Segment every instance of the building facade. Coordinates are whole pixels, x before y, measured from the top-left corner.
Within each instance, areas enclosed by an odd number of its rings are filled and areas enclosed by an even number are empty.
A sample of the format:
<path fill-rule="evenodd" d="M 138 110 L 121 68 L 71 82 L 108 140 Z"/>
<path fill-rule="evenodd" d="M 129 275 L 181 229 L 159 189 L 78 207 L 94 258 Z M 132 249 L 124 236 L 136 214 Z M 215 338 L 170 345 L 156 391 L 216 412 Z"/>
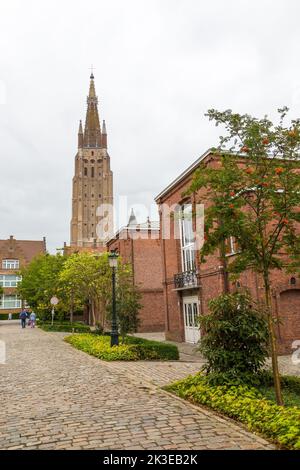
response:
<path fill-rule="evenodd" d="M 136 219 L 132 213 L 127 226 L 119 230 L 111 240 L 107 244 L 108 251 L 116 251 L 122 258 L 123 262 L 132 264 L 133 274 L 133 281 L 141 294 L 141 298 L 140 302 L 142 307 L 139 313 L 139 317 L 141 321 L 138 332 L 153 332 L 164 331 L 165 327 L 164 323 L 165 319 L 162 280 L 162 273 L 161 252 L 159 230 L 159 226 L 158 222 L 150 222 L 149 220 L 143 224 L 137 224 Z"/>
<path fill-rule="evenodd" d="M 108 208 L 113 206 L 113 176 L 110 166 L 110 157 L 107 150 L 107 134 L 105 121 L 100 125 L 98 109 L 98 99 L 96 95 L 94 79 L 94 75 L 91 73 L 90 80 L 89 94 L 87 98 L 87 107 L 85 125 L 83 129 L 81 120 L 78 133 L 78 149 L 75 159 L 75 173 L 73 178 L 72 199 L 71 242 L 71 247 L 83 248 L 96 247 L 105 249 L 105 241 L 104 236 L 99 235 L 99 227 L 103 221 L 102 225 L 110 230 L 112 225 L 112 212 Z M 99 212 L 99 208 L 103 208 L 106 205 L 104 210 Z"/>
<path fill-rule="evenodd" d="M 19 313 L 23 307 L 21 299 L 18 296 L 16 291 L 18 283 L 22 280 L 19 270 L 29 264 L 32 259 L 38 255 L 46 252 L 46 240 L 44 237 L 42 241 L 20 240 L 16 240 L 12 235 L 10 238 L 6 240 L 0 240 L 0 285 L 3 289 L 3 293 L 0 297 L 0 315 L 6 315 L 10 313 Z"/>
<path fill-rule="evenodd" d="M 210 203 L 204 190 L 193 193 L 189 196 L 184 195 L 190 186 L 195 171 L 203 161 L 212 168 L 219 164 L 217 156 L 207 151 L 188 168 L 156 197 L 156 201 L 159 207 L 161 233 L 161 243 L 163 266 L 163 279 L 165 314 L 166 335 L 167 339 L 195 343 L 201 340 L 201 333 L 197 321 L 197 316 L 208 314 L 208 301 L 225 291 L 226 276 L 223 265 L 220 261 L 220 253 L 207 256 L 207 263 L 199 263 L 199 251 L 195 250 L 187 234 L 195 229 L 195 204 L 204 203 L 204 210 Z M 277 321 L 276 331 L 277 335 L 279 353 L 290 353 L 293 340 L 300 340 L 300 278 L 295 275 L 276 270 L 271 275 L 273 311 Z M 238 282 L 229 282 L 229 292 L 247 289 L 256 301 L 263 301 L 264 292 L 263 281 L 260 276 L 249 269 L 242 274 Z M 234 239 L 227 240 L 226 255 L 230 263 L 230 258 L 235 256 L 236 250 Z M 169 212 L 166 208 L 176 207 L 177 212 L 179 207 L 183 207 L 181 217 L 169 217 Z M 169 236 L 164 230 L 164 226 L 169 228 Z"/>

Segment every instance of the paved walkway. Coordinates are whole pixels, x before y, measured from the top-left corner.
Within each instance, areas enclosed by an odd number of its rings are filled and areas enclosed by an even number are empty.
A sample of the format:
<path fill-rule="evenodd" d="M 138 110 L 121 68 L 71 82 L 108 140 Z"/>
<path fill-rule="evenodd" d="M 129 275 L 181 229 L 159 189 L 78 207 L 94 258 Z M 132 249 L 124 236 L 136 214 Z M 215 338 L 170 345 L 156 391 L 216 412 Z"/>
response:
<path fill-rule="evenodd" d="M 204 360 L 198 350 L 198 345 L 194 344 L 186 343 L 182 343 L 166 341 L 177 346 L 179 350 L 180 356 L 180 360 L 191 362 L 197 362 L 201 365 L 204 364 Z M 299 364 L 300 352 L 294 361 L 292 355 L 279 356 L 278 359 L 280 373 L 283 375 L 293 375 L 300 376 L 300 362 Z M 162 332 L 155 332 L 151 333 L 136 333 L 135 336 L 141 337 L 146 339 L 159 341 L 166 342 L 165 338 L 165 334 Z M 267 359 L 266 363 L 267 367 L 271 368 L 271 360 Z"/>
<path fill-rule="evenodd" d="M 7 343 L 7 363 L 0 366 L 0 390 L 1 395 L 0 418 L 0 449 L 7 449 L 176 449 L 269 449 L 274 448 L 268 442 L 236 425 L 233 421 L 221 418 L 213 413 L 196 407 L 160 390 L 159 386 L 197 371 L 200 364 L 187 362 L 157 363 L 150 362 L 128 363 L 106 363 L 75 349 L 62 341 L 63 335 L 28 329 L 21 330 L 17 324 L 0 325 L 0 338 Z"/>

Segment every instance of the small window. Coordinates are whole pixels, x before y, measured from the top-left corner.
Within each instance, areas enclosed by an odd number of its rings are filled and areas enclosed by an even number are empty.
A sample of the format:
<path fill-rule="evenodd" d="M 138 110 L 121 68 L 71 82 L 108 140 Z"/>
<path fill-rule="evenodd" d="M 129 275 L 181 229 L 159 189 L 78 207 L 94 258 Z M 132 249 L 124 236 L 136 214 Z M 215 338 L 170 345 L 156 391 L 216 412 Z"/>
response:
<path fill-rule="evenodd" d="M 19 269 L 19 260 L 11 259 L 6 259 L 2 261 L 2 268 L 5 269 Z"/>
<path fill-rule="evenodd" d="M 85 166 L 84 171 L 84 176 L 87 176 L 87 169 Z"/>
<path fill-rule="evenodd" d="M 92 167 L 91 170 L 91 177 L 94 177 L 94 167 Z"/>
<path fill-rule="evenodd" d="M 291 277 L 290 282 L 291 285 L 296 285 L 296 278 L 295 277 Z"/>
<path fill-rule="evenodd" d="M 91 155 L 94 156 L 94 151 L 91 151 Z"/>
<path fill-rule="evenodd" d="M 103 197 L 101 196 L 103 195 L 99 194 L 99 198 Z"/>

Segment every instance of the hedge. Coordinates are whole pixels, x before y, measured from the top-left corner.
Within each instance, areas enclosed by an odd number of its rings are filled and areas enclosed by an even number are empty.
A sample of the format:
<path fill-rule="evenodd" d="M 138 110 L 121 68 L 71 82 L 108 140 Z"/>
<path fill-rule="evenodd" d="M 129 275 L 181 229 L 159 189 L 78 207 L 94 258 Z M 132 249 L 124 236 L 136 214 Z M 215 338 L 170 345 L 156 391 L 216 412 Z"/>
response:
<path fill-rule="evenodd" d="M 126 336 L 126 344 L 132 344 L 137 345 L 140 349 L 140 359 L 148 359 L 156 360 L 154 359 L 165 360 L 179 360 L 179 352 L 177 346 L 169 343 L 161 342 L 152 340 L 148 340 L 143 338 L 131 336 Z M 145 355 L 145 357 L 141 356 Z"/>
<path fill-rule="evenodd" d="M 90 332 L 90 328 L 89 326 L 82 323 L 78 323 L 74 322 L 75 323 L 65 322 L 54 322 L 53 326 L 50 322 L 38 322 L 38 327 L 45 331 L 54 332 L 69 332 L 82 333 L 86 333 Z"/>
<path fill-rule="evenodd" d="M 7 313 L 3 314 L 2 312 L 0 315 L 0 320 L 8 320 L 8 318 L 9 314 Z M 19 318 L 20 312 L 16 313 L 12 313 L 12 320 L 20 319 Z"/>
<path fill-rule="evenodd" d="M 174 383 L 164 388 L 175 394 L 196 404 L 204 405 L 221 412 L 245 424 L 250 431 L 256 431 L 271 439 L 282 446 L 289 449 L 300 450 L 300 409 L 297 407 L 282 407 L 265 398 L 256 388 L 245 385 L 233 386 L 213 386 L 209 385 L 202 374 L 200 372 L 195 376 L 190 376 L 183 380 Z"/>
<path fill-rule="evenodd" d="M 175 360 L 179 358 L 178 351 L 176 346 L 166 344 L 153 341 L 141 340 L 135 341 L 135 338 L 131 337 L 126 337 L 126 343 L 111 347 L 110 344 L 110 336 L 104 335 L 103 336 L 91 334 L 76 334 L 65 338 L 65 341 L 69 343 L 73 346 L 89 354 L 97 357 L 103 360 L 109 361 L 122 360 L 126 361 L 149 360 Z"/>

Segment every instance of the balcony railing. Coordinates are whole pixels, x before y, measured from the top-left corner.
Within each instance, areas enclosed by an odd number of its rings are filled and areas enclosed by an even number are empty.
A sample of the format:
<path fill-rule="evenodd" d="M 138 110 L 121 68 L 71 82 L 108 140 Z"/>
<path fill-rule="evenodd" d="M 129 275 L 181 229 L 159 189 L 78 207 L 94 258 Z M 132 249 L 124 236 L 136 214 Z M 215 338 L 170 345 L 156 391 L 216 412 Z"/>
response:
<path fill-rule="evenodd" d="M 182 272 L 174 275 L 174 281 L 175 289 L 180 289 L 198 287 L 198 280 L 197 273 L 194 269 L 190 271 Z"/>

